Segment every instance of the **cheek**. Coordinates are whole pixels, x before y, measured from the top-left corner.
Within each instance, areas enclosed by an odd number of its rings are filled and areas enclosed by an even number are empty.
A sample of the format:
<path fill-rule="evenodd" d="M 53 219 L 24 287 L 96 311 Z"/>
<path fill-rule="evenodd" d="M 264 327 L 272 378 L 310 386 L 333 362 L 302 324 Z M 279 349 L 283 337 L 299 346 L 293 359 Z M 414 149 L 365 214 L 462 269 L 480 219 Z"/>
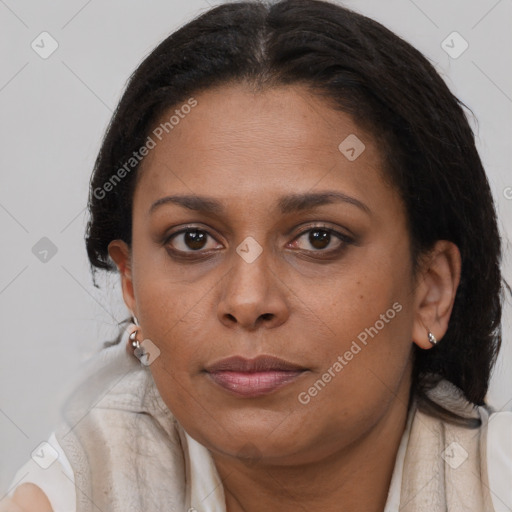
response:
<path fill-rule="evenodd" d="M 395 301 L 389 307 L 381 308 L 376 306 L 373 311 L 365 310 L 353 315 L 338 317 L 338 328 L 339 336 L 321 350 L 321 357 L 324 363 L 299 390 L 298 407 L 303 409 L 301 416 L 301 426 L 314 432 L 325 428 L 324 436 L 332 435 L 333 430 L 340 429 L 346 431 L 348 437 L 354 436 L 386 412 L 397 395 L 403 379 L 407 377 L 407 368 L 410 363 L 411 343 L 407 334 L 411 327 L 411 315 L 399 301 Z M 323 427 L 318 424 L 318 418 L 322 418 Z"/>
<path fill-rule="evenodd" d="M 321 398 L 337 407 L 339 393 L 345 397 L 344 403 L 348 410 L 359 407 L 361 403 L 369 404 L 385 399 L 384 395 L 393 396 L 387 390 L 396 388 L 405 370 L 412 347 L 411 338 L 413 319 L 411 300 L 411 285 L 407 268 L 401 268 L 391 257 L 387 260 L 382 256 L 371 262 L 369 258 L 352 267 L 350 274 L 337 276 L 327 290 L 324 284 L 322 295 L 309 293 L 318 300 L 313 307 L 320 314 L 324 324 L 329 327 L 330 335 L 314 348 L 322 362 L 321 368 L 311 381 L 315 381 L 323 376 L 329 381 L 332 374 L 336 375 L 328 385 L 332 390 Z"/>
<path fill-rule="evenodd" d="M 361 263 L 333 275 L 331 279 L 319 281 L 316 289 L 310 283 L 302 292 L 305 303 L 314 312 L 333 341 L 329 345 L 343 350 L 351 340 L 360 339 L 363 343 L 369 336 L 368 331 L 382 338 L 397 336 L 403 327 L 403 317 L 404 303 L 409 292 L 409 284 L 400 272 L 395 272 L 389 266 L 362 261 Z"/>

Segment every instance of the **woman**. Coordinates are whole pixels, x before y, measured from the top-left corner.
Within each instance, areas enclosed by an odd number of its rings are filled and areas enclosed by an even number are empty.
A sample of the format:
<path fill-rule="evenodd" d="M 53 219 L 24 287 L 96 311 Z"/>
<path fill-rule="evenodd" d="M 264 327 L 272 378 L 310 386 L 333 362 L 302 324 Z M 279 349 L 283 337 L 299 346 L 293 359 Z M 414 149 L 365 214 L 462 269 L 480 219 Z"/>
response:
<path fill-rule="evenodd" d="M 50 463 L 44 471 L 32 461 L 17 475 L 30 474 L 11 497 L 23 510 L 122 510 L 257 511 L 261 510 L 394 511 L 509 510 L 511 469 L 505 444 L 512 428 L 512 413 L 494 411 L 484 402 L 490 375 L 501 341 L 501 248 L 491 193 L 464 110 L 422 54 L 377 23 L 334 4 L 312 0 L 284 0 L 267 7 L 257 2 L 229 3 L 212 9 L 161 42 L 134 73 L 104 138 L 91 181 L 86 247 L 93 269 L 118 270 L 132 324 L 93 361 L 89 379 L 68 399 L 64 422 L 40 453 Z"/>

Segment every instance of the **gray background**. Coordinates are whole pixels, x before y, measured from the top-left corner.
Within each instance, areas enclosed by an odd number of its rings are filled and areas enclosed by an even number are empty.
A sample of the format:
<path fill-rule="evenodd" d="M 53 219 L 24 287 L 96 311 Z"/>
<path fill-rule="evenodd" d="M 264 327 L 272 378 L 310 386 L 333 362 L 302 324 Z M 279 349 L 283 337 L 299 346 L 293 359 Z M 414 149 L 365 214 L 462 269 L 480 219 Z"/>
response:
<path fill-rule="evenodd" d="M 2 351 L 0 362 L 0 499 L 16 471 L 40 442 L 47 439 L 58 420 L 61 402 L 73 385 L 80 365 L 98 350 L 102 341 L 115 337 L 117 322 L 126 316 L 117 277 L 99 278 L 100 290 L 93 288 L 83 241 L 89 177 L 101 138 L 127 79 L 144 56 L 171 31 L 215 3 L 205 0 L 170 1 L 72 0 L 62 1 L 0 0 L 0 108 L 1 172 L 0 199 L 0 299 Z M 512 0 L 352 0 L 344 4 L 379 21 L 413 44 L 432 60 L 453 91 L 472 109 L 478 146 L 490 178 L 506 243 L 505 277 L 509 280 L 511 273 L 509 240 L 512 223 L 511 124 L 512 102 L 511 43 Z M 488 399 L 494 407 L 512 410 L 512 362 L 510 309 L 508 304 L 503 322 L 505 345 L 493 377 Z M 43 30 L 49 32 L 60 46 L 51 56 L 44 60 L 30 46 Z M 459 58 L 450 57 L 440 44 L 455 30 L 470 44 Z M 58 251 L 43 263 L 32 251 L 43 236 L 49 238 Z M 453 53 L 461 48 L 461 40 L 447 39 Z"/>

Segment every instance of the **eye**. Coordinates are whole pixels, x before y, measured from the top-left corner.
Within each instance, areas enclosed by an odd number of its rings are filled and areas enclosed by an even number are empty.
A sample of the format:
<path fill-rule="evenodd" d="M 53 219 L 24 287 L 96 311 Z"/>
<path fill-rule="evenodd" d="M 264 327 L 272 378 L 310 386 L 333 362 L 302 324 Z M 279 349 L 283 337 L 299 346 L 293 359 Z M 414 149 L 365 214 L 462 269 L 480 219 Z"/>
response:
<path fill-rule="evenodd" d="M 305 252 L 319 252 L 327 254 L 340 252 L 348 245 L 355 242 L 352 238 L 331 228 L 323 226 L 315 226 L 301 232 L 288 246 L 294 249 L 298 249 Z M 194 257 L 223 247 L 223 245 L 216 242 L 215 238 L 207 231 L 193 226 L 183 228 L 179 231 L 174 233 L 167 237 L 164 243 L 169 251 L 170 251 L 177 257 Z"/>
<path fill-rule="evenodd" d="M 209 239 L 214 240 L 210 234 L 204 230 L 198 228 L 190 227 L 173 234 L 167 238 L 166 243 L 167 245 L 171 245 L 170 250 L 183 253 L 204 252 L 215 248 L 215 244 L 210 243 L 210 247 L 208 247 L 209 243 Z"/>
<path fill-rule="evenodd" d="M 323 226 L 316 226 L 302 232 L 290 245 L 295 248 L 301 249 L 314 252 L 335 252 L 344 248 L 344 246 L 354 242 L 351 238 L 331 228 Z M 301 245 L 305 246 L 307 247 L 301 247 Z"/>

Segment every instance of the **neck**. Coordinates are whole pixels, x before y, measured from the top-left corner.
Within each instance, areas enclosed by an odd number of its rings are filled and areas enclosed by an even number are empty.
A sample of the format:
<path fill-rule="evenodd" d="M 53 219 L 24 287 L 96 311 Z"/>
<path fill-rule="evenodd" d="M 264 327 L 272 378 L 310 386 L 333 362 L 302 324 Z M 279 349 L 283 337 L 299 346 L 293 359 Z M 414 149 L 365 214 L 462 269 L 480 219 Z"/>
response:
<path fill-rule="evenodd" d="M 409 394 L 409 382 L 400 389 L 384 416 L 368 431 L 366 435 L 351 445 L 316 462 L 302 465 L 287 466 L 267 464 L 263 460 L 251 467 L 235 459 L 222 457 L 217 454 L 212 454 L 219 475 L 223 483 L 227 512 L 257 512 L 262 510 L 288 512 L 299 510 L 321 510 L 325 512 L 382 512 L 385 506 L 395 464 L 396 455 L 407 421 Z"/>

